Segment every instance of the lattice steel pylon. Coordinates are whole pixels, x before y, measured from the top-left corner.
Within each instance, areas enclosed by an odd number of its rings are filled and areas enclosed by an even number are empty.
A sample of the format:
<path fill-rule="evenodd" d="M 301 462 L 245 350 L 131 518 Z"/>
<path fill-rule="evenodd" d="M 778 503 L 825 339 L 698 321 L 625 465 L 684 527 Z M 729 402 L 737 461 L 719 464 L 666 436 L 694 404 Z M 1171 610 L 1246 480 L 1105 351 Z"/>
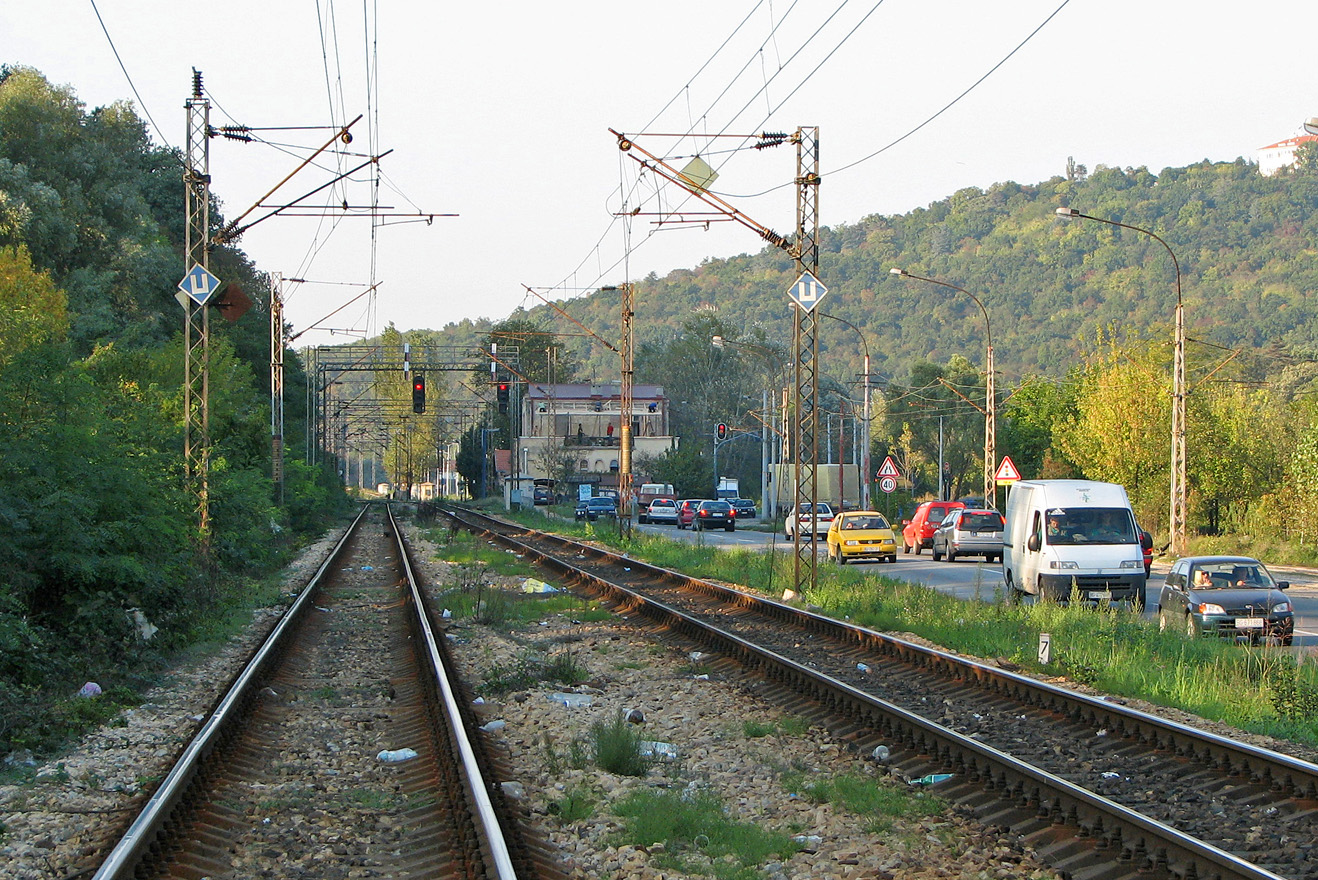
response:
<path fill-rule="evenodd" d="M 620 442 L 621 446 L 619 484 L 620 522 L 623 532 L 630 534 L 633 514 L 632 505 L 632 423 L 634 370 L 633 365 L 633 284 L 625 283 L 620 286 L 621 302 L 622 335 L 620 349 L 621 398 L 620 403 Z"/>
<path fill-rule="evenodd" d="M 190 296 L 182 296 L 185 318 L 184 359 L 184 433 L 185 477 L 193 495 L 197 518 L 199 546 L 203 555 L 209 556 L 211 529 L 209 510 L 209 308 L 195 303 Z M 186 235 L 185 274 L 197 265 L 208 270 L 209 238 L 209 136 L 209 102 L 203 95 L 201 73 L 194 69 L 192 95 L 186 103 L 188 140 L 183 175 L 185 185 Z"/>
<path fill-rule="evenodd" d="M 817 508 L 818 419 L 817 414 L 818 384 L 818 350 L 817 319 L 813 312 L 794 303 L 793 338 L 795 355 L 794 386 L 793 466 L 795 481 L 795 509 L 789 516 L 804 509 L 811 511 L 812 525 L 809 541 L 803 541 L 800 527 L 793 529 L 794 567 L 794 588 L 798 595 L 817 586 L 817 534 L 812 521 Z M 800 271 L 816 274 L 818 270 L 818 190 L 820 181 L 818 127 L 797 128 L 793 138 L 796 148 L 797 230 L 790 251 Z"/>
<path fill-rule="evenodd" d="M 284 501 L 284 337 L 283 300 L 282 294 L 283 276 L 281 272 L 272 273 L 270 281 L 270 304 L 271 402 L 272 480 L 276 489 L 278 504 L 283 505 Z"/>

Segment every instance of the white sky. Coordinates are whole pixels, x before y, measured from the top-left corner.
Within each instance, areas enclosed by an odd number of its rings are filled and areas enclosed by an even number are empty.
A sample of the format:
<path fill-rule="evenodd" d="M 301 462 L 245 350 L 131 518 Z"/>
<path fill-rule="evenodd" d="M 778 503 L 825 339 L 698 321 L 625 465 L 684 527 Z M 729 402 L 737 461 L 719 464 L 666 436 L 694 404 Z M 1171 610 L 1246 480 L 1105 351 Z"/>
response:
<path fill-rule="evenodd" d="M 1259 0 L 1246 4 L 1196 0 L 1072 0 L 1024 47 L 964 99 L 902 143 L 848 171 L 829 174 L 908 133 L 990 70 L 1057 9 L 1063 0 L 683 0 L 652 4 L 581 1 L 464 3 L 400 0 L 194 3 L 154 0 L 47 0 L 0 4 L 0 62 L 33 66 L 54 83 L 71 85 L 88 109 L 127 98 L 152 117 L 171 145 L 182 146 L 193 66 L 203 71 L 215 126 L 237 121 L 254 127 L 321 125 L 366 113 L 351 149 L 387 151 L 380 202 L 401 209 L 461 216 L 377 229 L 373 278 L 382 284 L 372 308 L 361 299 L 314 328 L 372 279 L 371 228 L 368 220 L 269 219 L 238 242 L 261 269 L 321 282 L 291 289 L 286 310 L 302 345 L 350 341 L 344 330 L 438 328 L 464 318 L 503 318 L 520 304 L 537 305 L 524 283 L 555 299 L 760 248 L 761 240 L 739 224 L 656 231 L 649 216 L 614 220 L 638 172 L 607 131 L 742 133 L 819 126 L 824 177 L 819 196 L 823 226 L 921 207 L 960 188 L 1011 180 L 1030 184 L 1064 172 L 1068 155 L 1088 165 L 1177 167 L 1200 160 L 1256 159 L 1257 148 L 1299 133 L 1303 119 L 1318 115 L 1315 74 L 1318 4 L 1309 0 Z M 732 142 L 637 136 L 636 143 L 656 153 L 704 154 L 721 172 L 715 191 L 749 195 L 790 182 L 796 164 L 792 147 L 711 155 Z M 231 219 L 248 208 L 301 161 L 270 147 L 215 139 L 210 153 L 213 188 Z M 765 197 L 733 200 L 740 211 L 783 234 L 794 227 L 794 194 L 790 184 Z M 275 195 L 289 201 L 329 179 L 308 169 Z M 271 141 L 320 146 L 326 132 L 266 132 Z M 142 100 L 137 102 L 95 15 L 97 7 Z M 366 69 L 373 51 L 379 102 L 369 105 Z M 360 182 L 346 193 L 353 205 L 369 203 L 369 187 Z M 682 204 L 670 185 L 663 204 Z"/>

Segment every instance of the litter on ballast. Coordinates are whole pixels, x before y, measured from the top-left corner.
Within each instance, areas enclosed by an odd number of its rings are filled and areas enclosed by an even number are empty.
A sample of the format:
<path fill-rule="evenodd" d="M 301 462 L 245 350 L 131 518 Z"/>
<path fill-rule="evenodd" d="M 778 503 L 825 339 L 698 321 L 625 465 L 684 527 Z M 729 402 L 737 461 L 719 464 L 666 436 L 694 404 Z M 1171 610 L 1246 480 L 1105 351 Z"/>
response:
<path fill-rule="evenodd" d="M 548 695 L 548 700 L 565 706 L 568 708 L 580 708 L 592 705 L 593 698 L 587 694 L 554 692 Z"/>
<path fill-rule="evenodd" d="M 479 729 L 486 732 L 495 732 L 503 729 L 506 725 L 506 721 L 502 720 L 493 720 L 481 726 Z"/>
<path fill-rule="evenodd" d="M 77 696 L 83 698 L 91 698 L 102 694 L 102 689 L 96 682 L 88 681 L 77 691 Z"/>
<path fill-rule="evenodd" d="M 551 594 L 559 592 L 559 589 L 541 580 L 530 578 L 526 578 L 521 585 L 522 592 L 530 594 Z"/>
<path fill-rule="evenodd" d="M 673 744 L 662 742 L 641 740 L 638 744 L 640 756 L 660 760 L 675 760 L 678 756 L 678 748 Z"/>
<path fill-rule="evenodd" d="M 406 761 L 418 757 L 418 752 L 410 748 L 404 748 L 392 750 L 382 750 L 377 755 L 377 759 L 383 762 L 394 763 Z"/>
<path fill-rule="evenodd" d="M 884 745 L 879 745 L 872 751 L 871 756 L 874 760 L 881 763 L 885 763 L 889 760 L 890 754 L 890 749 Z"/>
<path fill-rule="evenodd" d="M 924 786 L 937 784 L 952 778 L 954 774 L 931 774 L 915 780 L 911 780 L 910 785 L 920 785 Z"/>

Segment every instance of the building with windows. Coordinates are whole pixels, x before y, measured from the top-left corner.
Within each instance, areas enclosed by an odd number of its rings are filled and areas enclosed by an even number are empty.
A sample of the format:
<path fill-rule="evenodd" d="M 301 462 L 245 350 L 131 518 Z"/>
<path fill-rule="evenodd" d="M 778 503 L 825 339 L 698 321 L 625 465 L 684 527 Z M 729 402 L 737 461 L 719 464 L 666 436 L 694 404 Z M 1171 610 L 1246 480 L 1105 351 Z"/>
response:
<path fill-rule="evenodd" d="M 1258 154 L 1258 161 L 1259 173 L 1264 176 L 1270 176 L 1275 174 L 1283 168 L 1292 166 L 1295 162 L 1298 149 L 1304 144 L 1318 141 L 1318 136 L 1308 134 L 1300 135 L 1260 148 Z"/>
<path fill-rule="evenodd" d="M 522 398 L 518 449 L 521 476 L 555 481 L 559 495 L 576 495 L 576 484 L 593 484 L 596 495 L 601 489 L 618 488 L 621 462 L 621 382 L 606 383 L 530 384 Z M 677 438 L 670 435 L 667 398 L 661 385 L 633 385 L 632 417 L 632 471 L 637 472 L 637 462 L 659 457 L 677 446 Z"/>

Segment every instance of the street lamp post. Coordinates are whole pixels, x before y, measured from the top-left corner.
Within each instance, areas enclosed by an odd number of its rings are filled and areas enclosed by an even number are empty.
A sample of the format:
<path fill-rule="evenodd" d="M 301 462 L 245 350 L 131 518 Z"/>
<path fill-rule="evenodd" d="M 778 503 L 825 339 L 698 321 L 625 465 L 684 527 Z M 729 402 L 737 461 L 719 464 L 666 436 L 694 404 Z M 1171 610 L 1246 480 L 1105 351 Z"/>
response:
<path fill-rule="evenodd" d="M 986 331 L 986 394 L 983 486 L 985 505 L 991 508 L 996 507 L 996 407 L 994 353 L 991 338 L 991 327 L 988 312 L 979 298 L 965 289 L 943 281 L 914 275 L 900 268 L 892 268 L 889 273 L 905 278 L 922 281 L 962 292 L 971 298 L 980 309 L 985 321 Z"/>
<path fill-rule="evenodd" d="M 871 398 L 870 377 L 871 357 L 864 334 L 853 324 L 839 317 L 821 312 L 819 316 L 837 321 L 854 330 L 860 339 L 864 353 L 863 366 L 863 383 L 862 440 L 863 446 L 861 458 L 861 508 L 867 510 L 871 510 L 871 462 L 870 458 L 871 436 Z"/>
<path fill-rule="evenodd" d="M 1180 268 L 1177 257 L 1166 241 L 1152 231 L 1112 220 L 1084 214 L 1072 208 L 1060 207 L 1055 210 L 1059 217 L 1086 219 L 1138 232 L 1151 237 L 1162 245 L 1172 259 L 1175 275 L 1176 301 L 1174 332 L 1173 401 L 1171 425 L 1171 459 L 1169 527 L 1171 550 L 1174 555 L 1184 555 L 1186 542 L 1187 498 L 1186 399 L 1185 364 L 1185 331 Z"/>

